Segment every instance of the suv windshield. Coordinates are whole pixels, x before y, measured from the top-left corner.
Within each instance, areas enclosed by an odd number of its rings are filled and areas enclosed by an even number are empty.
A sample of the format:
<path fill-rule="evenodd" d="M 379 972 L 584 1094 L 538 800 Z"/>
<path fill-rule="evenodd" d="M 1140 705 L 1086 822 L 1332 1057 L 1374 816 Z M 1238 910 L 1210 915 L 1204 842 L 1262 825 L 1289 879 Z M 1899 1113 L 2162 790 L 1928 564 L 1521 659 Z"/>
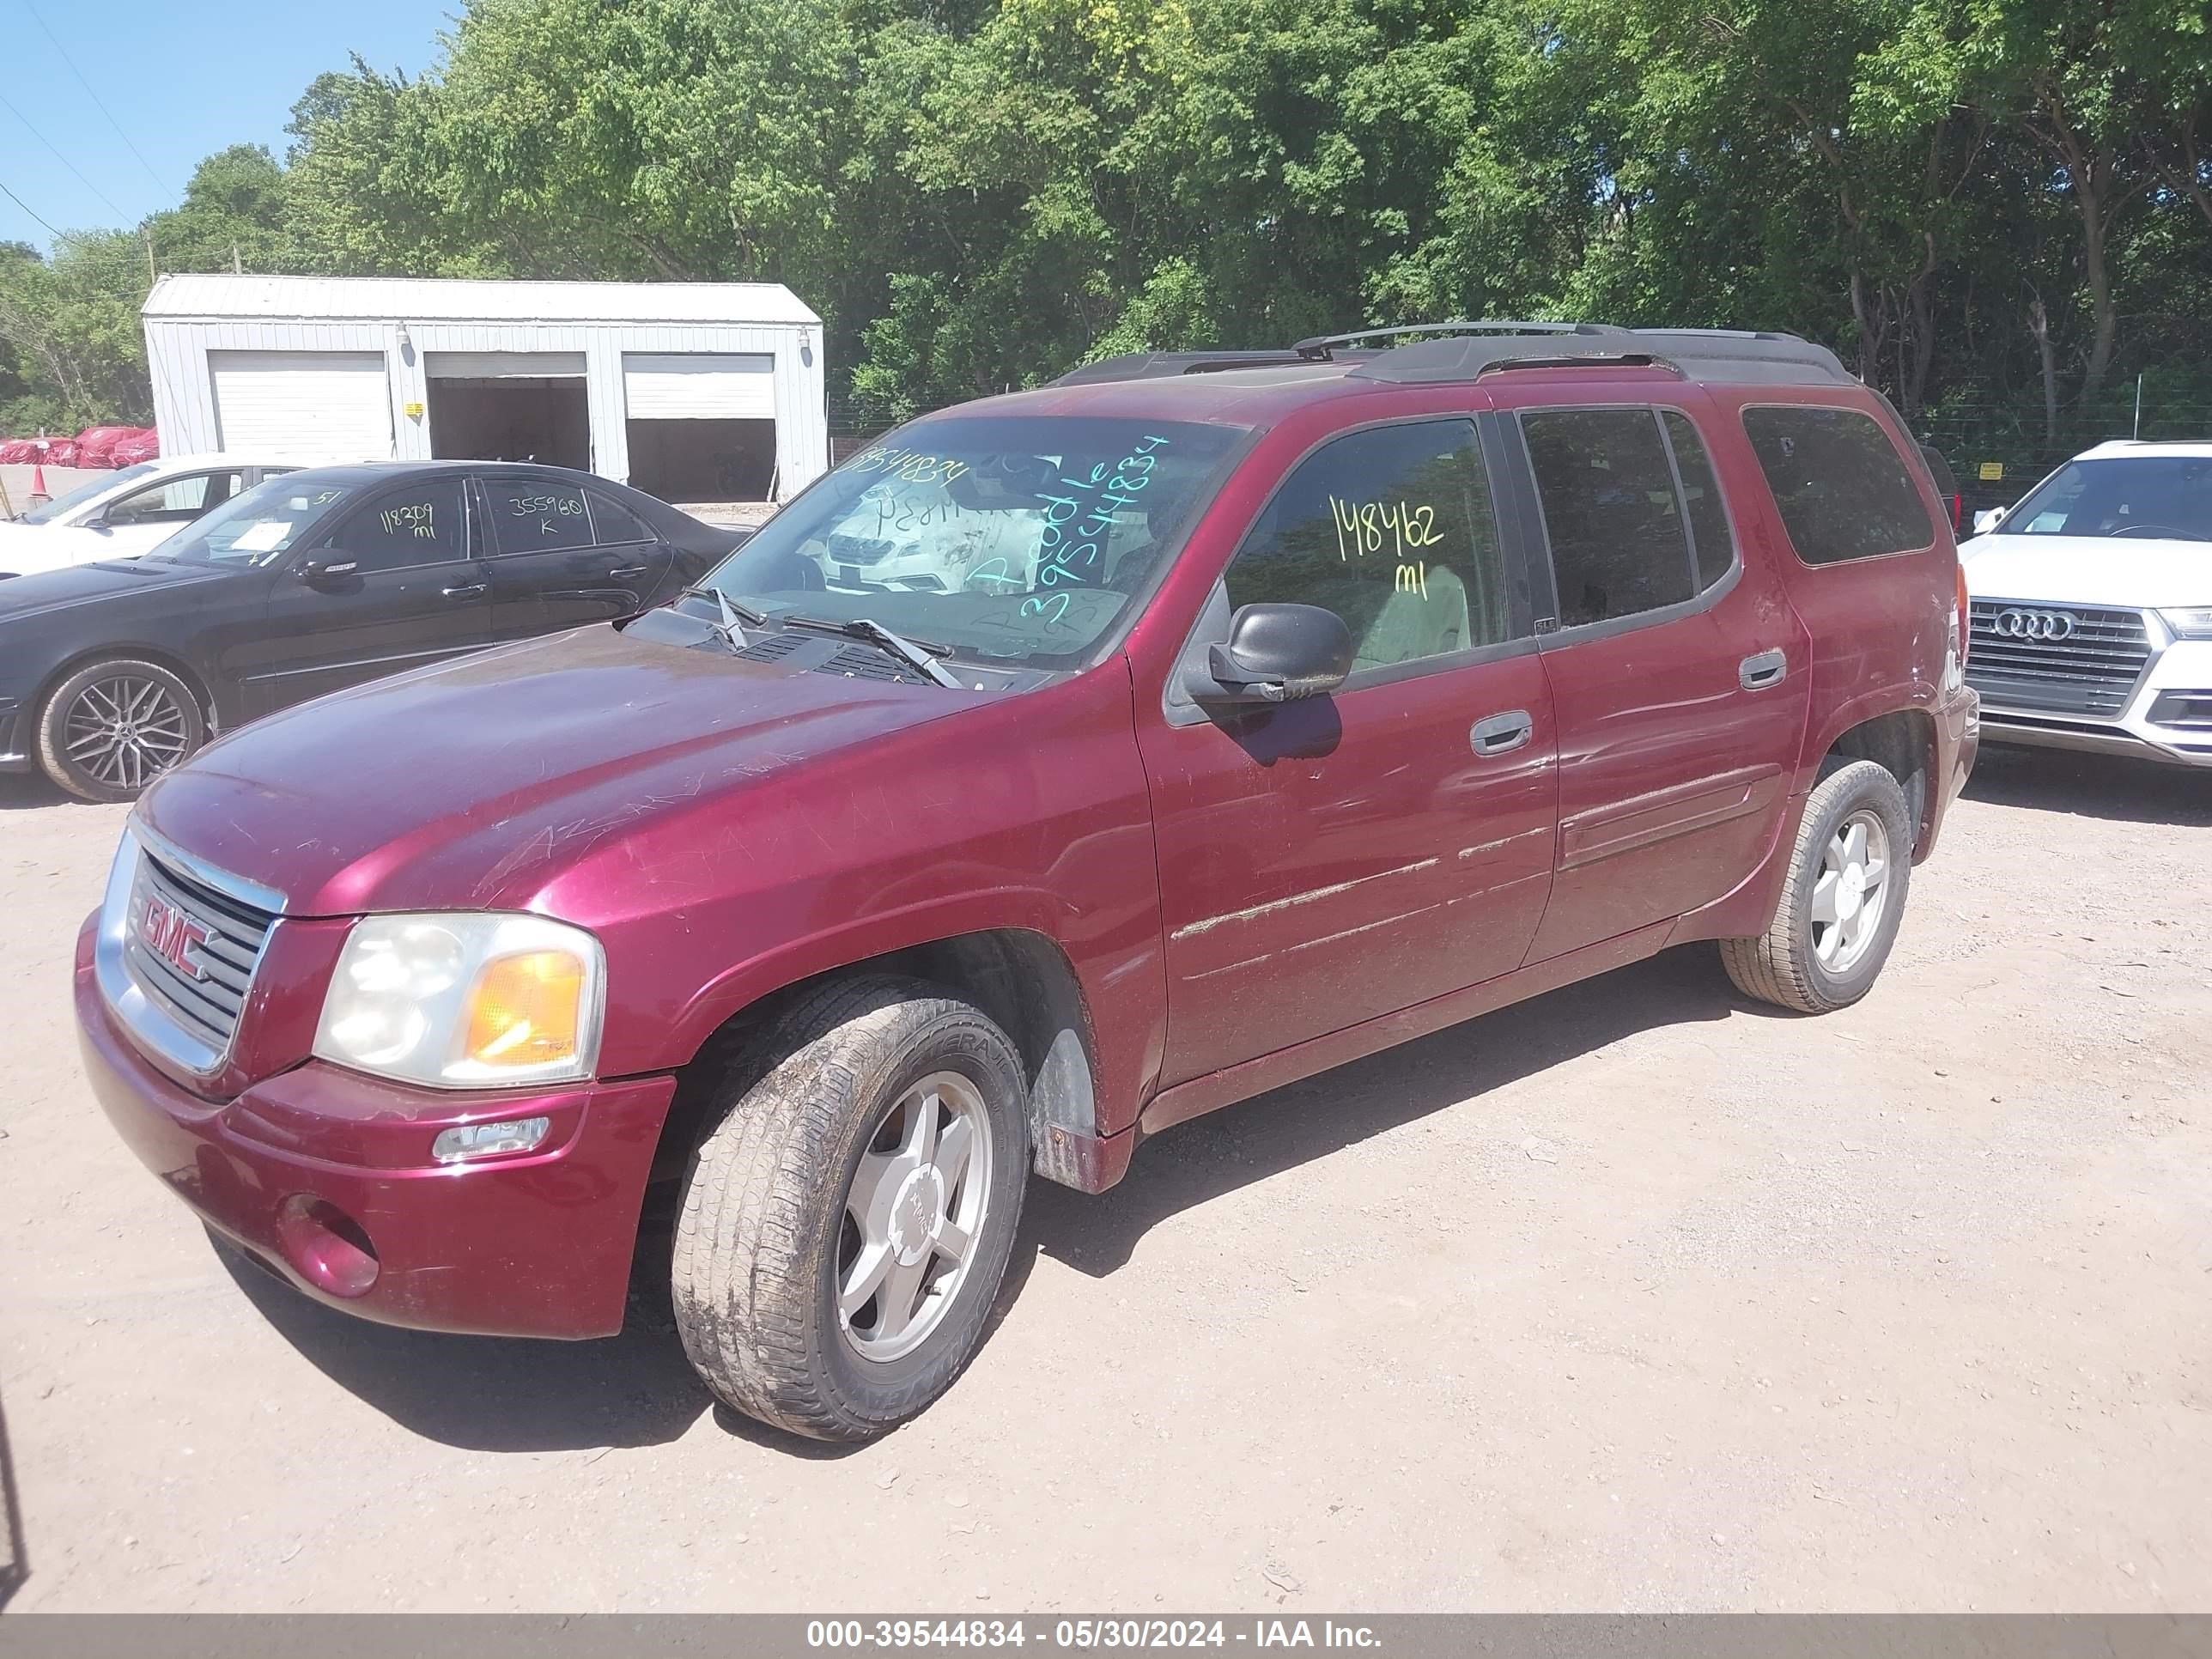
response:
<path fill-rule="evenodd" d="M 51 524 L 91 499 L 115 489 L 118 485 L 155 471 L 158 464 L 150 461 L 104 474 L 21 514 L 20 522 L 28 525 Z"/>
<path fill-rule="evenodd" d="M 708 585 L 754 611 L 847 623 L 862 617 L 963 653 L 1043 667 L 1065 667 L 1092 649 L 1161 573 L 1166 556 L 1209 495 L 1208 486 L 1243 430 L 1223 426 L 1093 417 L 941 416 L 918 422 L 850 458 L 793 502 L 709 575 Z"/>
<path fill-rule="evenodd" d="M 2005 516 L 1997 534 L 2126 537 L 2212 541 L 2212 458 L 2167 455 L 2071 461 Z"/>
<path fill-rule="evenodd" d="M 161 542 L 147 557 L 156 561 L 251 567 L 266 565 L 281 556 L 310 526 L 325 517 L 334 506 L 355 492 L 351 486 L 303 482 L 299 474 L 264 480 Z"/>

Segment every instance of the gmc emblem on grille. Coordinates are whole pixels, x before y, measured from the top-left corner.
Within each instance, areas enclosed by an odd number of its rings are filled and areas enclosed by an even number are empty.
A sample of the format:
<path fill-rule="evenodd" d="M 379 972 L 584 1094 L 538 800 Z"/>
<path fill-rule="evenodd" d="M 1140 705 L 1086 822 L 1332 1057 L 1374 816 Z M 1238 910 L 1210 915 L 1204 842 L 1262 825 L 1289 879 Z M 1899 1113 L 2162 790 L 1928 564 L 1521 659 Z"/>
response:
<path fill-rule="evenodd" d="M 140 923 L 140 937 L 146 947 L 183 975 L 195 981 L 204 980 L 207 974 L 194 955 L 195 947 L 205 943 L 210 936 L 208 928 L 159 897 L 148 896 Z"/>
<path fill-rule="evenodd" d="M 1993 631 L 2000 636 L 2025 641 L 2033 640 L 2057 642 L 2070 637 L 2076 629 L 2076 618 L 2069 613 L 2058 611 L 2008 608 L 1998 612 L 1991 623 Z"/>

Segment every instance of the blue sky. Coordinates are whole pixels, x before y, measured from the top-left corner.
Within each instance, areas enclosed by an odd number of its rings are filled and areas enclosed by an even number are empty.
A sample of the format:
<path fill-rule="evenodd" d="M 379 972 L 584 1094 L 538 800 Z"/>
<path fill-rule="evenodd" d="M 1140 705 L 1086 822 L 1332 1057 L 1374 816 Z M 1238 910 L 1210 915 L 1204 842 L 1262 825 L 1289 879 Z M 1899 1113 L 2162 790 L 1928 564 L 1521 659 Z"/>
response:
<path fill-rule="evenodd" d="M 461 0 L 0 0 L 0 96 L 29 123 L 0 106 L 0 182 L 59 230 L 133 226 L 147 213 L 176 204 L 192 167 L 207 154 L 237 142 L 263 143 L 282 158 L 290 107 L 317 73 L 345 67 L 356 50 L 380 70 L 418 74 L 436 58 L 438 36 L 461 7 Z M 48 246 L 48 232 L 15 203 L 0 194 L 0 238 Z M 42 18 L 131 141 L 118 136 L 39 23 Z M 74 164 L 81 180 L 40 141 L 42 135 Z"/>

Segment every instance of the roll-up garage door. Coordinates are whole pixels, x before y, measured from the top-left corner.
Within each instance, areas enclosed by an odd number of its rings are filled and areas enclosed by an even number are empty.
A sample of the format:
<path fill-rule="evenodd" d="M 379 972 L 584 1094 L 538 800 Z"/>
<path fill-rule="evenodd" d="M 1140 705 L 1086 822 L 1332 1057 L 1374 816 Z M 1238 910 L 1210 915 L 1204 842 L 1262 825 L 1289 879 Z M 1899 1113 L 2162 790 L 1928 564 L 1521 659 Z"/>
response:
<path fill-rule="evenodd" d="M 221 446 L 228 453 L 329 462 L 390 459 L 394 451 L 385 360 L 381 353 L 216 352 L 209 353 Z"/>
<path fill-rule="evenodd" d="M 774 417 L 773 356 L 768 354 L 626 354 L 623 362 L 627 415 L 631 421 L 676 419 L 770 419 Z"/>
<path fill-rule="evenodd" d="M 581 352 L 429 352 L 424 357 L 425 375 L 431 380 L 465 380 L 580 378 L 586 374 L 586 355 Z"/>

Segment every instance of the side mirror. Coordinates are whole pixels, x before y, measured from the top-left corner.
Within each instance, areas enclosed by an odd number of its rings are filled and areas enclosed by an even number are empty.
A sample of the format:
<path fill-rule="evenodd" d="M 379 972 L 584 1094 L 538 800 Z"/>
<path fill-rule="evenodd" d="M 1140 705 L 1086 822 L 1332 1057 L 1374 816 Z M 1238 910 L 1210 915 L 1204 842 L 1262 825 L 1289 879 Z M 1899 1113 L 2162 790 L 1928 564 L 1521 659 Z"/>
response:
<path fill-rule="evenodd" d="M 1258 604 L 1239 608 L 1231 619 L 1228 642 L 1210 647 L 1206 667 L 1188 672 L 1185 688 L 1194 702 L 1214 706 L 1265 706 L 1321 696 L 1337 689 L 1349 675 L 1353 663 L 1353 644 L 1345 621 L 1331 610 L 1300 604 Z"/>
<path fill-rule="evenodd" d="M 2002 520 L 2005 508 L 1987 508 L 1977 512 L 1973 520 L 1974 534 L 1979 535 L 1990 532 Z"/>
<path fill-rule="evenodd" d="M 357 570 L 357 562 L 335 550 L 324 550 L 303 558 L 295 568 L 297 578 L 304 584 L 319 588 L 331 588 L 343 586 Z"/>

